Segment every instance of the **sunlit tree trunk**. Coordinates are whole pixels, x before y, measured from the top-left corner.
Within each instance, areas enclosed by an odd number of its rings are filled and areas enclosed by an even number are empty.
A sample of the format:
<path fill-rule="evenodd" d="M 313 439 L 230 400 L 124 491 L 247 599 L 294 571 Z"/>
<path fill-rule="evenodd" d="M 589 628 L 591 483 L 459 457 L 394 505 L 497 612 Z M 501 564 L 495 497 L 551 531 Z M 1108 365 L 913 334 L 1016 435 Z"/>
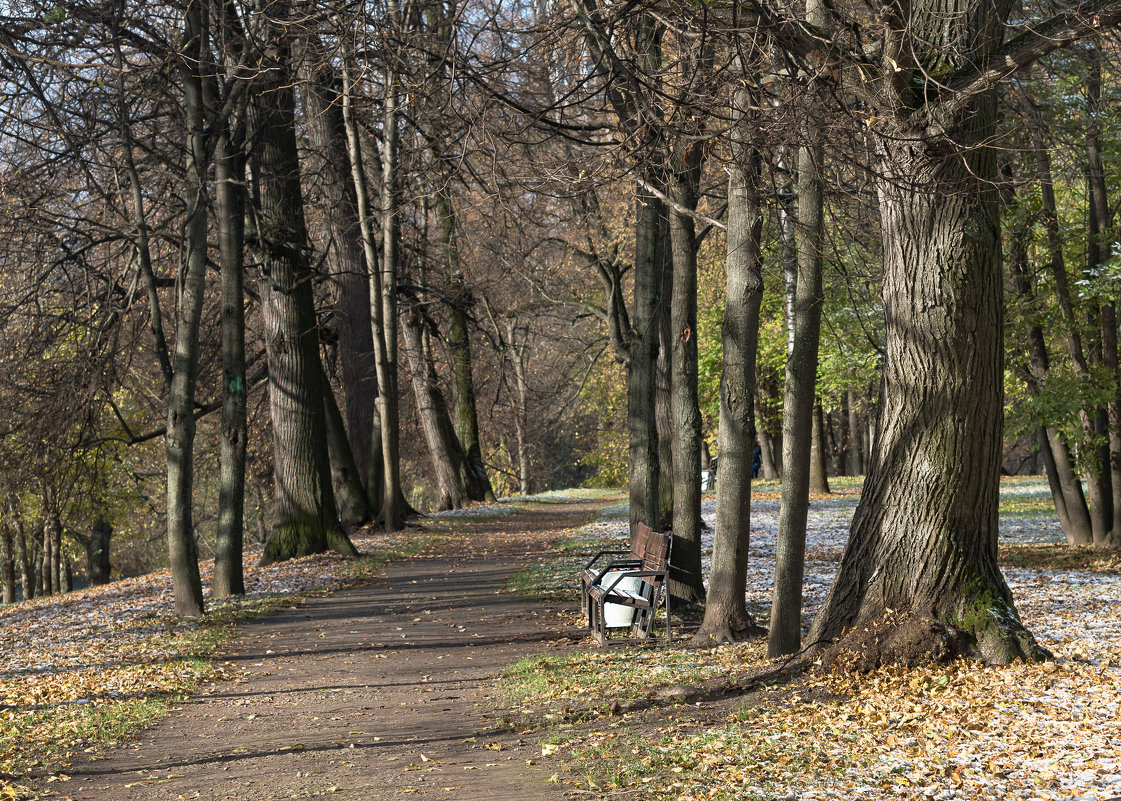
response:
<path fill-rule="evenodd" d="M 745 86 L 738 87 L 733 98 L 729 170 L 725 308 L 721 338 L 723 347 L 718 444 L 720 457 L 712 563 L 704 619 L 695 637 L 699 641 L 730 641 L 757 630 L 745 607 L 746 582 L 751 526 L 751 476 L 755 435 L 754 396 L 760 308 L 763 294 L 761 237 L 762 221 L 759 199 L 759 154 L 751 148 L 750 118 L 745 110 L 752 100 Z"/>
<path fill-rule="evenodd" d="M 888 609 L 938 621 L 961 629 L 970 643 L 967 651 L 991 663 L 1038 657 L 1045 654 L 1021 623 L 996 561 L 1003 402 L 1002 261 L 995 153 L 990 146 L 997 112 L 994 91 L 973 97 L 964 109 L 923 106 L 953 138 L 940 148 L 923 122 L 906 114 L 876 132 L 884 260 L 885 351 L 879 421 L 869 471 L 837 578 L 813 624 L 808 640 L 816 646 L 839 637 L 847 627 L 884 617 Z M 971 63 L 982 61 L 999 40 L 1002 22 L 989 5 L 936 20 L 937 3 L 917 5 L 911 13 L 923 22 L 891 46 L 905 48 L 935 33 L 948 43 L 968 41 L 974 49 L 959 56 Z M 937 62 L 916 66 L 929 71 L 941 68 Z M 899 50 L 888 50 L 885 57 L 905 58 Z M 897 80 L 906 93 L 907 73 Z"/>
<path fill-rule="evenodd" d="M 788 285 L 788 303 L 792 310 L 792 336 L 788 344 L 783 404 L 783 455 L 781 502 L 768 654 L 773 657 L 797 652 L 801 641 L 801 615 L 805 544 L 811 474 L 811 453 L 822 299 L 823 196 L 822 175 L 824 151 L 819 130 L 806 126 L 807 142 L 797 150 L 797 174 L 796 275 L 792 296 Z M 822 29 L 828 24 L 829 15 L 823 0 L 809 0 L 806 21 Z"/>
<path fill-rule="evenodd" d="M 307 79 L 303 96 L 311 142 L 316 154 L 316 183 L 321 211 L 328 234 L 326 257 L 332 284 L 333 326 L 338 335 L 340 372 L 343 391 L 340 405 L 345 422 L 345 432 L 360 481 L 365 482 L 371 456 L 371 426 L 377 411 L 378 382 L 371 319 L 371 300 L 369 272 L 377 264 L 368 264 L 364 251 L 357 199 L 343 114 L 342 96 L 335 63 L 319 42 L 311 40 L 307 47 Z M 371 500 L 380 504 L 381 487 L 369 487 Z"/>

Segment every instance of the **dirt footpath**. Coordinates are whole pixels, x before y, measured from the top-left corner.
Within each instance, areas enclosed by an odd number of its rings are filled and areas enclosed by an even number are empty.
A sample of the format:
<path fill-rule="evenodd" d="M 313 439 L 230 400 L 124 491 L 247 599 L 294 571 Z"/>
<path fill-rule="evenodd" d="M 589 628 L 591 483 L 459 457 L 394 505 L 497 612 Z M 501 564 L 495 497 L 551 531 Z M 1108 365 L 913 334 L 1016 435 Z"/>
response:
<path fill-rule="evenodd" d="M 570 502 L 490 520 L 464 520 L 436 553 L 392 563 L 379 579 L 245 625 L 225 658 L 240 665 L 242 675 L 200 693 L 133 742 L 71 774 L 72 780 L 51 789 L 76 801 L 212 799 L 255 801 L 321 797 L 344 801 L 396 799 L 531 801 L 564 798 L 564 788 L 535 763 L 541 753 L 535 739 L 510 730 L 484 693 L 503 668 L 521 656 L 570 648 L 585 635 L 572 625 L 573 607 L 525 601 L 502 591 L 506 578 L 543 551 L 561 532 L 586 522 L 600 504 Z"/>

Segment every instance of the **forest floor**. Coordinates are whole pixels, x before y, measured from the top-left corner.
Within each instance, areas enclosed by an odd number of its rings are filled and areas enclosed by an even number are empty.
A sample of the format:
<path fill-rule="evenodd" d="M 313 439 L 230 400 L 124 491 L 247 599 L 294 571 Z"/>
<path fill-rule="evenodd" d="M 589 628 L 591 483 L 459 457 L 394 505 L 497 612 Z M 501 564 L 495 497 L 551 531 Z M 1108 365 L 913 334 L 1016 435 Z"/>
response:
<path fill-rule="evenodd" d="M 620 497 L 586 492 L 520 499 L 425 519 L 423 530 L 355 539 L 367 558 L 354 563 L 328 554 L 248 571 L 248 597 L 210 605 L 207 624 L 177 622 L 169 616 L 169 577 L 159 574 L 0 609 L 0 800 L 38 797 L 93 801 L 207 799 L 266 801 L 294 798 L 542 799 L 641 797 L 679 801 L 765 799 L 1107 799 L 1121 796 L 1121 557 L 1063 545 L 1041 481 L 1007 480 L 1002 484 L 1001 561 L 1023 617 L 1057 661 L 993 669 L 970 663 L 759 683 L 759 675 L 774 668 L 760 642 L 706 649 L 649 647 L 627 642 L 598 649 L 581 626 L 573 577 L 587 553 L 625 540 L 627 507 Z M 843 479 L 811 503 L 806 578 L 807 623 L 835 571 L 861 485 Z M 778 505 L 777 488 L 763 481 L 754 495 L 748 605 L 760 621 L 766 622 Z"/>

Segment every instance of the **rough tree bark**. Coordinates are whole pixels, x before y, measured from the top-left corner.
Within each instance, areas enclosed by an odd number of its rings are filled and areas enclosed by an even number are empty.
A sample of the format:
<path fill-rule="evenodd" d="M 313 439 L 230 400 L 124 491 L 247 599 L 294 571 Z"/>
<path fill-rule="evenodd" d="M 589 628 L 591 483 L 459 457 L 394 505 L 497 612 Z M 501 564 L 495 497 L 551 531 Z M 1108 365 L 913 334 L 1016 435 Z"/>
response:
<path fill-rule="evenodd" d="M 698 398 L 697 325 L 697 245 L 693 217 L 677 211 L 670 211 L 670 224 L 673 272 L 671 305 L 670 344 L 671 398 L 674 499 L 673 526 L 674 535 L 668 586 L 675 599 L 687 602 L 703 602 L 705 595 L 701 564 L 700 462 L 701 422 Z M 694 211 L 699 199 L 699 186 L 703 148 L 690 143 L 674 153 L 670 191 L 676 205 Z"/>
<path fill-rule="evenodd" d="M 338 335 L 340 374 L 343 392 L 341 408 L 345 422 L 345 431 L 360 481 L 365 484 L 371 456 L 371 426 L 375 415 L 378 387 L 371 319 L 371 299 L 369 273 L 377 265 L 367 263 L 360 226 L 358 204 L 350 162 L 337 66 L 321 43 L 309 37 L 305 55 L 307 78 L 303 98 L 311 143 L 316 154 L 316 187 L 328 237 L 326 252 L 328 270 L 331 276 L 333 327 Z M 380 487 L 367 487 L 372 501 L 380 501 Z"/>
<path fill-rule="evenodd" d="M 462 508 L 471 502 L 467 486 L 469 469 L 462 448 L 453 428 L 424 339 L 423 325 L 416 311 L 410 311 L 405 317 L 401 331 L 419 417 L 436 479 L 438 495 L 437 510 Z"/>
<path fill-rule="evenodd" d="M 186 6 L 184 54 L 181 65 L 187 125 L 184 193 L 187 208 L 185 269 L 179 287 L 180 293 L 169 391 L 166 442 L 167 476 L 167 539 L 175 603 L 173 612 L 180 617 L 197 617 L 205 613 L 193 515 L 193 449 L 195 433 L 194 411 L 199 349 L 199 332 L 207 257 L 207 207 L 206 186 L 209 157 L 205 129 L 202 68 L 208 63 L 204 11 L 200 3 Z"/>
<path fill-rule="evenodd" d="M 811 470 L 810 465 L 823 292 L 822 287 L 823 192 L 821 175 L 824 153 L 820 132 L 808 125 L 805 131 L 806 142 L 797 150 L 796 276 L 792 294 L 788 285 L 788 306 L 792 307 L 792 334 L 788 346 L 783 403 L 783 463 L 776 565 L 768 646 L 768 656 L 776 657 L 797 651 L 801 641 L 801 614 L 805 543 Z M 822 0 L 811 0 L 807 6 L 807 21 L 822 30 L 828 25 L 829 13 Z"/>
<path fill-rule="evenodd" d="M 329 547 L 351 556 L 357 553 L 340 527 L 333 495 L 327 449 L 323 378 L 311 284 L 312 274 L 307 259 L 308 243 L 300 184 L 290 61 L 287 3 L 271 5 L 264 21 L 270 32 L 262 57 L 260 85 L 252 103 L 259 142 L 252 159 L 259 199 L 258 234 L 264 278 L 259 282 L 269 374 L 269 396 L 273 435 L 275 492 L 273 525 L 262 558 L 263 564 L 323 551 Z"/>
<path fill-rule="evenodd" d="M 221 319 L 222 401 L 219 447 L 219 502 L 212 597 L 218 599 L 245 594 L 243 555 L 245 482 L 247 427 L 247 391 L 245 353 L 244 288 L 244 227 L 245 205 L 244 191 L 245 163 L 239 152 L 243 132 L 233 135 L 227 122 L 220 131 L 215 151 L 215 213 L 219 247 Z"/>
<path fill-rule="evenodd" d="M 991 143 L 996 119 L 995 91 L 983 88 L 939 102 L 915 94 L 913 79 L 918 74 L 952 77 L 957 68 L 969 75 L 985 65 L 1000 40 L 1009 6 L 974 3 L 949 12 L 936 0 L 923 0 L 908 10 L 906 30 L 897 18 L 889 18 L 884 58 L 905 66 L 885 81 L 880 100 L 890 118 L 873 129 L 879 164 L 878 186 L 883 238 L 886 341 L 879 422 L 867 477 L 838 575 L 812 627 L 808 640 L 814 647 L 841 636 L 847 627 L 884 617 L 888 609 L 949 624 L 965 634 L 964 651 L 992 663 L 1046 655 L 1020 621 L 996 561 L 1003 394 L 1003 287 L 996 158 Z"/>
<path fill-rule="evenodd" d="M 720 387 L 720 415 L 718 435 L 719 463 L 713 552 L 704 620 L 693 638 L 700 642 L 732 641 L 760 632 L 745 608 L 746 580 L 750 539 L 752 459 L 755 436 L 754 396 L 760 309 L 763 291 L 761 238 L 763 221 L 759 201 L 759 155 L 751 147 L 750 119 L 744 111 L 752 102 L 745 85 L 735 89 L 731 110 L 731 157 L 729 165 L 725 310 L 722 331 L 723 357 Z"/>

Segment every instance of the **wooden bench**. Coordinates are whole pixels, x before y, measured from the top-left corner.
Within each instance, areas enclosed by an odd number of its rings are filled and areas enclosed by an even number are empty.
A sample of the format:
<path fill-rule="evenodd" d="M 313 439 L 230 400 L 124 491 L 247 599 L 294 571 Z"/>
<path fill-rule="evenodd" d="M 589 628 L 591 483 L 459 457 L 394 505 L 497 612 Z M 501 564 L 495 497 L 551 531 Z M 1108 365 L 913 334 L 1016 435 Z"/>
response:
<path fill-rule="evenodd" d="M 609 636 L 605 618 L 605 605 L 610 603 L 632 608 L 634 615 L 630 627 L 632 634 L 644 640 L 649 639 L 659 605 L 665 607 L 666 637 L 657 639 L 669 643 L 672 639 L 669 596 L 665 584 L 669 563 L 672 534 L 653 531 L 648 525 L 637 523 L 632 543 L 629 551 L 600 551 L 588 562 L 581 573 L 582 600 L 590 631 L 600 644 L 604 644 Z M 639 579 L 638 586 L 634 588 L 636 582 L 628 581 L 623 585 L 625 579 Z"/>

